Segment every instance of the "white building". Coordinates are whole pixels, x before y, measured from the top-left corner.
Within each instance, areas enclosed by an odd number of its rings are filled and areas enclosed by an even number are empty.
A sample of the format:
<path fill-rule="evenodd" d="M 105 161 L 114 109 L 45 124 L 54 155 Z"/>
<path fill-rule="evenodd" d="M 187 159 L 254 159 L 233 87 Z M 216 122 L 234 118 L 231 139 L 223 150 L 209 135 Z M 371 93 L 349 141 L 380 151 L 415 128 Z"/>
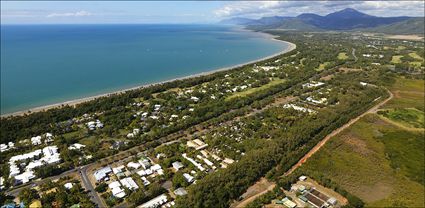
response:
<path fill-rule="evenodd" d="M 177 171 L 185 166 L 180 162 L 178 161 L 172 163 L 173 168 Z"/>
<path fill-rule="evenodd" d="M 192 183 L 194 180 L 194 178 L 190 175 L 186 173 L 183 174 L 183 175 L 187 182 Z"/>
<path fill-rule="evenodd" d="M 79 149 L 86 147 L 84 146 L 87 146 L 82 144 L 76 143 L 71 145 L 67 148 L 70 150 L 81 150 Z"/>
<path fill-rule="evenodd" d="M 121 184 L 131 190 L 137 190 L 139 188 L 137 184 L 135 182 L 131 177 L 128 177 L 120 180 Z"/>
<path fill-rule="evenodd" d="M 140 208 L 154 208 L 159 207 L 163 204 L 165 204 L 168 200 L 166 195 L 164 194 L 163 194 L 137 207 Z"/>
<path fill-rule="evenodd" d="M 33 169 L 44 165 L 50 164 L 54 164 L 60 162 L 60 156 L 57 146 L 48 146 L 44 148 L 36 150 L 32 152 L 24 154 L 11 157 L 9 161 L 10 177 L 14 177 L 17 183 L 26 183 L 35 178 L 34 174 Z M 20 168 L 18 168 L 17 163 L 22 160 L 27 160 L 27 159 L 31 161 L 23 168 L 24 170 L 22 174 Z"/>
<path fill-rule="evenodd" d="M 96 180 L 96 181 L 100 181 L 107 177 L 110 172 L 111 174 L 112 170 L 109 166 L 107 166 L 98 170 L 93 174 Z"/>
<path fill-rule="evenodd" d="M 32 137 L 31 140 L 32 145 L 36 146 L 41 144 L 42 143 L 41 140 L 41 136 L 35 136 L 37 137 Z"/>
<path fill-rule="evenodd" d="M 73 184 L 69 182 L 65 184 L 64 183 L 64 187 L 69 190 L 70 189 L 73 187 Z"/>
<path fill-rule="evenodd" d="M 111 189 L 112 195 L 118 198 L 122 198 L 126 195 L 123 189 L 121 189 L 121 184 L 117 181 L 115 181 L 111 183 L 107 186 Z"/>
<path fill-rule="evenodd" d="M 127 165 L 128 169 L 129 168 L 137 169 L 141 166 L 140 163 L 134 162 L 129 162 Z"/>

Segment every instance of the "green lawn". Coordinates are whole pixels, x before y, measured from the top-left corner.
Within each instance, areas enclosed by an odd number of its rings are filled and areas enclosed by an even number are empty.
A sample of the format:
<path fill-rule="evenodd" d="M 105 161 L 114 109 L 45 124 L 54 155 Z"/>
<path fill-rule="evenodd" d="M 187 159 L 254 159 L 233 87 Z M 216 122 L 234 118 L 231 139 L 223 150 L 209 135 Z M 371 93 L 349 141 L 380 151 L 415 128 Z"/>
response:
<path fill-rule="evenodd" d="M 398 207 L 402 206 L 415 207 L 422 207 L 425 203 L 423 194 L 425 190 L 423 185 L 424 165 L 424 134 L 405 131 L 382 120 L 376 115 L 367 115 L 352 126 L 333 138 L 318 152 L 309 159 L 301 168 L 320 172 L 340 185 L 349 192 L 359 197 L 366 202 L 367 206 L 376 207 Z"/>
<path fill-rule="evenodd" d="M 401 63 L 401 58 L 404 56 L 400 55 L 395 55 L 397 56 L 393 56 L 391 62 L 392 63 Z"/>
<path fill-rule="evenodd" d="M 421 111 L 414 108 L 405 108 L 401 109 L 399 108 L 397 109 L 390 109 L 382 111 L 381 114 L 387 118 L 388 118 L 405 126 L 415 128 L 423 128 L 424 126 L 424 112 Z"/>
<path fill-rule="evenodd" d="M 409 57 L 410 56 L 415 59 L 421 60 L 425 60 L 415 52 L 411 52 L 413 53 L 409 53 Z"/>
<path fill-rule="evenodd" d="M 271 87 L 285 82 L 285 80 L 283 79 L 275 79 L 277 80 L 273 80 L 266 84 L 260 87 L 255 88 L 251 88 L 247 90 L 239 92 L 236 92 L 224 99 L 227 101 L 237 97 L 243 97 L 248 96 L 259 91 L 264 90 Z"/>
<path fill-rule="evenodd" d="M 343 60 L 344 60 L 348 59 L 348 57 L 346 53 L 344 52 L 342 52 L 338 54 L 338 59 Z"/>
<path fill-rule="evenodd" d="M 409 62 L 410 65 L 414 67 L 421 67 L 423 63 L 423 62 L 416 61 L 414 62 Z"/>
<path fill-rule="evenodd" d="M 393 86 L 389 88 L 394 94 L 394 98 L 387 103 L 383 108 L 415 108 L 422 111 L 425 111 L 424 102 L 424 80 L 417 80 L 401 78 L 398 78 Z"/>
<path fill-rule="evenodd" d="M 321 71 L 325 69 L 325 67 L 329 65 L 331 63 L 329 62 L 325 62 L 321 64 L 320 64 L 318 69 L 315 70 L 317 71 Z"/>

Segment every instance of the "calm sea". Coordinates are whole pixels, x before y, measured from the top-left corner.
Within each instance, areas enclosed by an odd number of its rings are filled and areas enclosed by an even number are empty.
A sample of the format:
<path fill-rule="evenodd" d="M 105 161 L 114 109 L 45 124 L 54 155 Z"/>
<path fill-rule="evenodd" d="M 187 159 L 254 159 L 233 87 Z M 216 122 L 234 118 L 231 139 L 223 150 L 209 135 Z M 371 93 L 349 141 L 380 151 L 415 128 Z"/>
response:
<path fill-rule="evenodd" d="M 210 25 L 1 25 L 1 114 L 9 113 L 32 108 L 105 93 L 132 87 L 208 71 L 243 63 L 274 54 L 289 46 L 271 40 L 258 33 L 243 31 L 228 26 Z"/>

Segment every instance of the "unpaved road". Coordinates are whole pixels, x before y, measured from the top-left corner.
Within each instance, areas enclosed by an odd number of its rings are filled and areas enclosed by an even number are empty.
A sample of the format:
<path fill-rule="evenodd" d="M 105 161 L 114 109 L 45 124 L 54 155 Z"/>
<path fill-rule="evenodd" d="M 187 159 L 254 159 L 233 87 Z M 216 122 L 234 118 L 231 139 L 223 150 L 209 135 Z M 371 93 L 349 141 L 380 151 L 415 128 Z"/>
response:
<path fill-rule="evenodd" d="M 324 146 L 327 141 L 349 127 L 360 119 L 366 115 L 370 113 L 376 113 L 380 107 L 381 107 L 393 98 L 393 94 L 388 90 L 386 91 L 389 93 L 389 97 L 383 101 L 379 103 L 362 114 L 352 119 L 347 123 L 339 128 L 335 130 L 328 135 L 315 146 L 309 152 L 284 174 L 284 176 L 286 176 L 290 174 L 294 171 L 304 163 L 314 154 L 322 147 Z M 260 196 L 266 193 L 274 188 L 276 184 L 272 183 L 267 189 L 248 198 L 242 200 L 242 201 L 238 202 L 234 202 L 234 203 L 232 207 L 237 207 L 237 208 L 246 206 Z"/>
<path fill-rule="evenodd" d="M 386 99 L 378 104 L 371 108 L 367 111 L 353 119 L 352 119 L 347 123 L 329 134 L 314 147 L 290 169 L 284 174 L 286 176 L 290 174 L 303 164 L 309 158 L 314 154 L 322 147 L 323 147 L 326 142 L 331 138 L 335 136 L 352 125 L 353 124 L 366 115 L 370 113 L 376 113 L 379 108 L 385 104 L 390 100 L 393 98 L 393 94 L 388 90 L 387 91 L 390 96 Z"/>
<path fill-rule="evenodd" d="M 255 199 L 259 196 L 260 196 L 270 191 L 275 187 L 275 183 L 271 182 L 270 182 L 265 178 L 261 178 L 257 183 L 250 187 L 248 189 L 242 196 L 243 198 L 245 194 L 246 196 L 246 198 L 239 202 L 237 201 L 230 205 L 232 206 L 229 207 L 234 208 L 241 208 L 245 207 Z"/>

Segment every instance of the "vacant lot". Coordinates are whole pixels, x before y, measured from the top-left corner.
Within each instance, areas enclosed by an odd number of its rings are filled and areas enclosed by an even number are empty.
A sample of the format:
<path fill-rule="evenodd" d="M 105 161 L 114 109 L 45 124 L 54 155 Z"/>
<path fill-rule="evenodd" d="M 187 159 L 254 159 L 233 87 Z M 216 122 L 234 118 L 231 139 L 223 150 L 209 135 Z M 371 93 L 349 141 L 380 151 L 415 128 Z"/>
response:
<path fill-rule="evenodd" d="M 272 81 L 260 87 L 254 88 L 249 89 L 244 91 L 239 92 L 235 92 L 235 93 L 226 98 L 226 100 L 229 100 L 238 97 L 244 97 L 262 90 L 264 90 L 271 87 L 285 82 L 285 80 L 281 79 L 277 79 Z"/>
<path fill-rule="evenodd" d="M 392 120 L 405 126 L 409 128 L 423 128 L 424 126 L 424 112 L 421 111 L 414 108 L 404 108 L 402 109 L 398 108 L 400 109 L 388 109 L 380 112 L 380 114 L 387 118 Z"/>
<path fill-rule="evenodd" d="M 415 52 L 411 52 L 413 53 L 409 53 L 409 57 L 410 56 L 415 59 L 422 60 L 424 59 Z"/>
<path fill-rule="evenodd" d="M 326 67 L 327 66 L 331 63 L 329 62 L 325 62 L 321 64 L 320 64 L 318 69 L 317 70 L 317 71 L 321 71 L 325 69 Z"/>
<path fill-rule="evenodd" d="M 412 80 L 410 79 L 398 78 L 395 83 L 390 89 L 394 93 L 394 98 L 385 105 L 384 108 L 415 108 L 421 111 L 424 111 L 424 80 Z"/>
<path fill-rule="evenodd" d="M 341 52 L 341 53 L 338 54 L 338 59 L 342 60 L 346 60 L 348 57 L 346 53 Z"/>
<path fill-rule="evenodd" d="M 404 128 L 382 119 L 377 114 L 370 114 L 359 120 L 352 126 L 331 139 L 322 149 L 308 160 L 301 168 L 313 171 L 318 171 L 339 184 L 348 191 L 364 200 L 368 206 L 377 207 L 399 207 L 403 206 L 414 207 L 424 207 L 425 200 L 424 193 L 425 155 L 424 131 L 410 131 L 409 128 Z M 394 93 L 394 98 L 383 106 L 390 120 L 405 125 L 423 125 L 424 119 L 424 81 L 398 78 L 395 83 L 390 89 Z"/>
<path fill-rule="evenodd" d="M 397 56 L 393 56 L 391 62 L 392 63 L 401 63 L 401 58 L 404 56 L 400 55 L 395 55 Z"/>
<path fill-rule="evenodd" d="M 323 174 L 339 184 L 348 191 L 364 200 L 370 206 L 411 206 L 422 207 L 424 204 L 424 188 L 423 183 L 424 165 L 424 142 L 423 133 L 415 133 L 403 130 L 381 120 L 377 115 L 371 114 L 358 121 L 354 125 L 331 140 L 301 168 L 309 169 L 315 171 L 319 171 Z"/>

